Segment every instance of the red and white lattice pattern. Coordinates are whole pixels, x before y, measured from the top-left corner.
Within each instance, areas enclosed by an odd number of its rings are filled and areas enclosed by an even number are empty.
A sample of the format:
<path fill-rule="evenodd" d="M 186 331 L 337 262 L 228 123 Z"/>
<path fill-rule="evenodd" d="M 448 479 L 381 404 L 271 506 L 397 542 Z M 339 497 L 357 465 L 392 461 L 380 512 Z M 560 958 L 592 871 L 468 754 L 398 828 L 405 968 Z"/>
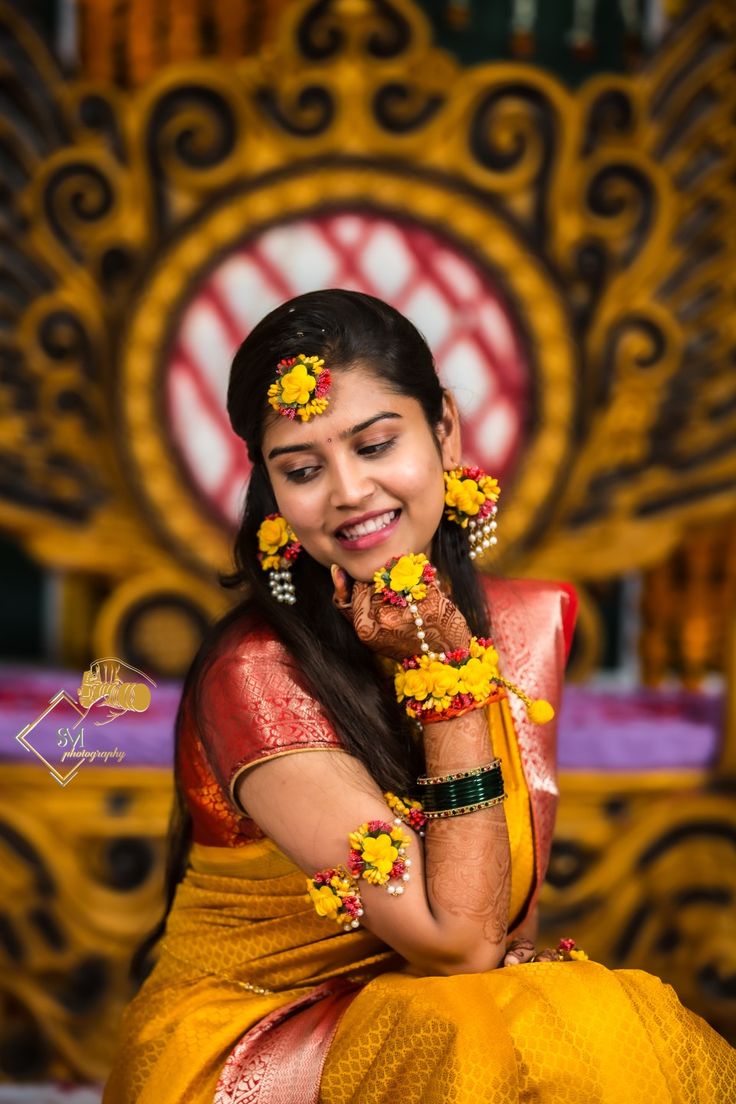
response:
<path fill-rule="evenodd" d="M 291 222 L 268 230 L 223 261 L 204 285 L 199 287 L 184 312 L 167 373 L 166 398 L 173 436 L 191 481 L 229 526 L 240 517 L 249 465 L 242 442 L 232 434 L 224 407 L 230 361 L 241 340 L 268 311 L 292 296 L 325 287 L 342 287 L 371 293 L 392 303 L 415 323 L 432 347 L 443 384 L 454 391 L 463 417 L 464 458 L 503 478 L 519 452 L 529 394 L 529 373 L 523 349 L 507 307 L 487 274 L 437 233 L 417 225 L 367 213 L 334 213 Z"/>

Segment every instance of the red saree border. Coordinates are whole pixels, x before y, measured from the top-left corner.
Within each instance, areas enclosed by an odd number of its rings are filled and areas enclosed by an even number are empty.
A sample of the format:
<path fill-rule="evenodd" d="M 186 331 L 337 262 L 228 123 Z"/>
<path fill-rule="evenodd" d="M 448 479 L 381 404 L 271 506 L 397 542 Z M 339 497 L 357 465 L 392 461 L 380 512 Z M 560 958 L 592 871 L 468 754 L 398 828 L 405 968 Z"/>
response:
<path fill-rule="evenodd" d="M 225 1061 L 212 1104 L 317 1104 L 323 1066 L 341 1016 L 361 987 L 340 978 L 323 984 L 309 993 L 281 1007 L 265 1017 L 241 1038 Z"/>

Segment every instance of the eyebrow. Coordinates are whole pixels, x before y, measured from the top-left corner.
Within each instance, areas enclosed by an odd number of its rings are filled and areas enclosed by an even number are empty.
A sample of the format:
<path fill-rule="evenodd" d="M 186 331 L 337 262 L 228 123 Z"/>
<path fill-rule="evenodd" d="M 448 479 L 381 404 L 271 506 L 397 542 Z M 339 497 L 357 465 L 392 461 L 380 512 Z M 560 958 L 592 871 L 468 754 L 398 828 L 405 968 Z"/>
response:
<path fill-rule="evenodd" d="M 368 428 L 378 421 L 390 419 L 400 419 L 402 415 L 392 412 L 380 412 L 372 417 L 345 430 L 339 435 L 340 439 L 346 439 Z M 276 447 L 270 451 L 267 458 L 271 460 L 283 454 L 306 452 L 315 448 L 314 443 L 303 443 L 289 446 Z"/>

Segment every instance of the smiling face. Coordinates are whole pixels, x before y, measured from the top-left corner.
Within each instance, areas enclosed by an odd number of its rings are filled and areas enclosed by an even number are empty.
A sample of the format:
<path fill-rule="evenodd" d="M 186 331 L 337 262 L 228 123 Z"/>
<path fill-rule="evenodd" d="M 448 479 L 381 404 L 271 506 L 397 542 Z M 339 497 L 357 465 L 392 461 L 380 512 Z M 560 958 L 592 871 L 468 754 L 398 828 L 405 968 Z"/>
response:
<path fill-rule="evenodd" d="M 432 540 L 441 519 L 444 505 L 443 473 L 460 463 L 460 437 L 458 412 L 452 397 L 446 394 L 442 419 L 432 432 L 418 400 L 397 393 L 368 368 L 358 366 L 347 370 L 333 370 L 328 409 L 305 424 L 276 415 L 268 421 L 263 440 L 263 454 L 278 508 L 295 531 L 307 553 L 326 568 L 334 562 L 355 579 L 368 582 L 378 568 L 390 558 L 409 552 L 430 553 Z"/>

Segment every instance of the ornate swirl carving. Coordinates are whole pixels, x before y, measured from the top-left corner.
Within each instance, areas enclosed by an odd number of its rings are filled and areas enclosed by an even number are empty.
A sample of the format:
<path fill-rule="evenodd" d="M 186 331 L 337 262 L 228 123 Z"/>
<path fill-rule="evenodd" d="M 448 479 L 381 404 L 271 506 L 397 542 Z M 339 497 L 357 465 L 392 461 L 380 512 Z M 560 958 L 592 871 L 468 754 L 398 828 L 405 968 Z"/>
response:
<path fill-rule="evenodd" d="M 163 221 L 167 221 L 165 195 L 166 181 L 183 177 L 187 183 L 196 185 L 196 176 L 224 165 L 235 149 L 238 133 L 238 123 L 233 104 L 215 88 L 201 84 L 185 83 L 167 91 L 155 102 L 145 129 L 145 147 L 151 165 L 158 209 Z"/>
<path fill-rule="evenodd" d="M 39 346 L 52 362 L 65 364 L 74 361 L 79 367 L 86 378 L 91 381 L 96 379 L 98 375 L 89 334 L 79 317 L 69 309 L 58 308 L 52 310 L 41 319 L 37 332 Z"/>
<path fill-rule="evenodd" d="M 494 88 L 481 97 L 470 119 L 468 130 L 471 153 L 480 165 L 497 175 L 494 184 L 506 191 L 528 186 L 534 182 L 540 186 L 551 155 L 555 126 L 553 106 L 538 87 L 520 82 L 510 82 Z"/>
<path fill-rule="evenodd" d="M 614 362 L 621 358 L 625 359 L 627 366 L 632 366 L 638 369 L 649 369 L 660 363 L 668 350 L 668 339 L 661 327 L 654 318 L 639 313 L 628 315 L 618 320 L 610 329 L 606 360 L 607 369 L 612 369 Z"/>
<path fill-rule="evenodd" d="M 653 182 L 639 167 L 630 162 L 609 163 L 596 172 L 589 182 L 585 198 L 585 202 L 591 213 L 601 220 L 608 221 L 608 226 L 602 231 L 620 243 L 620 254 L 623 264 L 630 264 L 643 246 L 653 219 L 655 194 Z"/>
<path fill-rule="evenodd" d="M 257 95 L 258 104 L 282 130 L 289 134 L 300 137 L 316 137 L 328 129 L 335 115 L 335 105 L 333 96 L 327 88 L 313 84 L 304 87 L 295 95 L 288 100 L 278 98 L 278 94 L 271 88 L 262 88 Z"/>
<path fill-rule="evenodd" d="M 412 38 L 412 27 L 405 15 L 387 0 L 365 0 L 362 11 L 357 11 L 358 36 L 353 36 L 348 28 L 345 15 L 335 10 L 336 6 L 332 0 L 317 0 L 306 11 L 296 26 L 296 43 L 304 58 L 313 62 L 323 62 L 333 58 L 346 48 L 348 41 L 352 39 L 359 43 L 358 48 L 370 58 L 381 61 L 391 60 L 401 55 L 410 46 Z"/>
<path fill-rule="evenodd" d="M 105 139 L 109 147 L 116 157 L 122 162 L 126 157 L 125 143 L 120 128 L 120 121 L 111 102 L 100 92 L 89 92 L 82 96 L 76 106 L 77 118 L 82 126 L 94 132 Z"/>
<path fill-rule="evenodd" d="M 387 131 L 399 134 L 407 134 L 424 126 L 435 116 L 445 102 L 445 97 L 438 94 L 432 94 L 406 83 L 390 82 L 379 89 L 374 97 L 373 110 L 377 122 Z"/>
<path fill-rule="evenodd" d="M 589 775 L 576 779 L 562 775 L 559 819 L 549 876 L 542 897 L 541 923 L 547 934 L 544 943 L 571 930 L 592 957 L 611 967 L 644 968 L 674 985 L 684 1003 L 698 1012 L 730 1037 L 736 1027 L 735 989 L 736 963 L 732 933 L 732 910 L 736 895 L 736 819 L 729 795 L 680 789 L 684 784 L 666 776 L 648 790 L 622 785 L 621 775 L 606 782 L 599 774 L 591 787 Z"/>
<path fill-rule="evenodd" d="M 584 126 L 584 134 L 583 153 L 587 156 L 602 144 L 613 139 L 622 139 L 632 132 L 635 120 L 635 109 L 630 95 L 623 88 L 611 88 L 603 90 L 592 102 Z"/>
<path fill-rule="evenodd" d="M 149 150 L 162 167 L 171 158 L 181 162 L 185 168 L 195 170 L 210 169 L 224 161 L 233 150 L 237 128 L 232 105 L 212 88 L 201 85 L 185 84 L 173 89 L 161 97 L 153 108 L 149 122 L 147 136 Z"/>
<path fill-rule="evenodd" d="M 318 0 L 305 12 L 296 29 L 296 39 L 298 47 L 304 58 L 310 61 L 324 61 L 336 55 L 344 45 L 345 35 L 336 18 L 331 18 L 333 5 L 331 0 Z"/>
<path fill-rule="evenodd" d="M 88 237 L 91 229 L 111 214 L 115 201 L 115 191 L 109 179 L 97 164 L 89 160 L 73 159 L 52 172 L 46 182 L 43 194 L 44 214 L 57 239 L 76 260 L 83 259 L 83 251 L 80 241 Z"/>
<path fill-rule="evenodd" d="M 366 44 L 369 55 L 380 60 L 394 59 L 406 50 L 411 40 L 411 27 L 405 16 L 386 0 L 373 0 L 373 5 L 376 15 L 380 21 L 378 26 L 368 37 Z"/>

